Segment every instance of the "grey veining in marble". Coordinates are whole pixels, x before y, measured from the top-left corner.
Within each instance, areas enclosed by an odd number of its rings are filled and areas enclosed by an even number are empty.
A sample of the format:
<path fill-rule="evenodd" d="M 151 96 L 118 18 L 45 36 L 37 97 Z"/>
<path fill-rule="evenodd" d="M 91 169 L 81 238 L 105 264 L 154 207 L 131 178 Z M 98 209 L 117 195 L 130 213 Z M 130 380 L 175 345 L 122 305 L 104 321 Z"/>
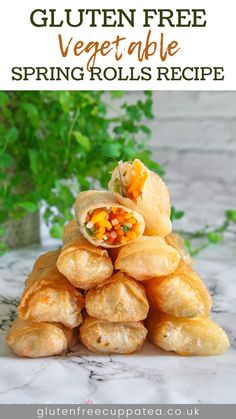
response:
<path fill-rule="evenodd" d="M 20 359 L 13 355 L 4 343 L 4 337 L 15 315 L 16 308 L 25 277 L 29 272 L 36 257 L 41 253 L 42 249 L 36 246 L 30 249 L 21 249 L 6 255 L 0 259 L 1 280 L 0 285 L 0 327 L 1 331 L 0 346 L 0 403 L 128 403 L 235 403 L 236 373 L 236 324 L 235 319 L 236 305 L 234 297 L 236 285 L 235 281 L 236 273 L 235 261 L 236 243 L 231 241 L 220 247 L 212 247 L 201 254 L 196 262 L 196 268 L 202 275 L 212 294 L 214 301 L 212 316 L 217 322 L 225 328 L 231 340 L 231 348 L 226 354 L 216 357 L 182 357 L 159 350 L 148 342 L 140 353 L 127 356 L 117 355 L 107 356 L 94 354 L 88 351 L 80 344 L 70 353 L 63 357 L 46 358 L 34 360 L 26 359 Z"/>

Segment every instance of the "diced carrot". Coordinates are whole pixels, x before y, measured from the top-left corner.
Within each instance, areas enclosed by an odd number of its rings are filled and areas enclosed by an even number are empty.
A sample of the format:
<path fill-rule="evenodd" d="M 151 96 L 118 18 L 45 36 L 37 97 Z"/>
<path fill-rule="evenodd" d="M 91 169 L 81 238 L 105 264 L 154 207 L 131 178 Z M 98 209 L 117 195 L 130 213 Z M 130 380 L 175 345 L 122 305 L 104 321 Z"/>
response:
<path fill-rule="evenodd" d="M 128 192 L 130 193 L 139 188 L 140 187 L 140 183 L 141 183 L 139 178 L 136 178 L 130 186 L 129 185 Z"/>
<path fill-rule="evenodd" d="M 112 207 L 110 211 L 105 208 L 99 208 L 92 211 L 86 216 L 87 223 L 90 222 L 92 223 L 95 230 L 94 236 L 99 240 L 104 241 L 110 244 L 122 244 L 126 243 L 131 240 L 135 239 L 139 233 L 139 224 L 135 218 L 133 217 L 132 213 L 127 212 L 120 208 Z M 134 196 L 138 196 L 138 191 L 134 189 Z M 127 224 L 128 229 L 124 231 L 123 227 Z M 137 179 L 134 178 L 134 180 L 137 185 Z"/>
<path fill-rule="evenodd" d="M 129 223 L 134 224 L 138 223 L 136 222 L 138 221 L 134 218 L 130 218 L 129 221 Z"/>
<path fill-rule="evenodd" d="M 121 209 L 119 212 L 119 216 L 123 217 L 127 214 L 126 213 L 125 211 Z"/>
<path fill-rule="evenodd" d="M 127 177 L 129 180 L 129 185 L 127 189 L 127 194 L 129 198 L 136 201 L 142 194 L 143 187 L 147 178 L 148 174 L 147 173 L 143 168 L 142 164 L 139 162 L 134 162 L 130 167 L 128 170 L 126 178 Z"/>
<path fill-rule="evenodd" d="M 124 222 L 125 221 L 123 216 L 118 216 L 117 218 L 120 223 L 123 224 Z"/>
<path fill-rule="evenodd" d="M 127 237 L 131 240 L 135 239 L 136 238 L 136 234 L 133 232 L 131 231 L 127 233 Z"/>
<path fill-rule="evenodd" d="M 139 234 L 140 228 L 139 230 L 139 225 L 137 224 L 133 226 L 132 231 Z"/>
<path fill-rule="evenodd" d="M 94 216 L 98 215 L 101 211 L 103 209 L 100 208 L 98 208 L 94 210 L 93 209 L 92 216 Z"/>
<path fill-rule="evenodd" d="M 128 219 L 133 217 L 134 216 L 130 213 L 126 213 L 124 217 L 127 221 Z"/>

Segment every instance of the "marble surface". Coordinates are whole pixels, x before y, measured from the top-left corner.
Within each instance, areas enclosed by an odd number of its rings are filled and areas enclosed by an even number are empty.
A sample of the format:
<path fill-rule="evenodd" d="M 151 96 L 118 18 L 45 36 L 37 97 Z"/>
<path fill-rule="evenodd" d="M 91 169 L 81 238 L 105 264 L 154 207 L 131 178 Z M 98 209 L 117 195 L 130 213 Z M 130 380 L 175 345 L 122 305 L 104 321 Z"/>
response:
<path fill-rule="evenodd" d="M 226 354 L 215 357 L 182 357 L 159 350 L 148 342 L 140 353 L 127 356 L 115 355 L 110 356 L 96 355 L 86 350 L 82 345 L 78 345 L 72 352 L 63 357 L 46 358 L 34 360 L 26 359 L 20 359 L 13 355 L 4 342 L 4 337 L 14 317 L 19 297 L 22 291 L 25 278 L 32 266 L 35 259 L 44 249 L 38 246 L 13 251 L 0 259 L 0 327 L 1 331 L 0 344 L 0 403 L 236 403 L 236 324 L 235 320 L 236 304 L 235 297 L 236 281 L 236 268 L 235 264 L 236 242 L 228 240 L 223 246 L 213 246 L 201 253 L 196 262 L 196 268 L 203 277 L 212 294 L 214 301 L 212 316 L 228 333 L 232 345 Z"/>

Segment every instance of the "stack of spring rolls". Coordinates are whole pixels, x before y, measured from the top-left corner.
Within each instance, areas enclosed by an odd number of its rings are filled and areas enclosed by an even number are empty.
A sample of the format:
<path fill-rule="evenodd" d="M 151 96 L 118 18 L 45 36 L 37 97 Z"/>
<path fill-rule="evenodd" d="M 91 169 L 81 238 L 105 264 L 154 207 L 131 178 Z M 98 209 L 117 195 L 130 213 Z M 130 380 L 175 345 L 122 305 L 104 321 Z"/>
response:
<path fill-rule="evenodd" d="M 118 353 L 127 354 L 140 350 L 147 336 L 153 344 L 167 351 L 173 351 L 182 355 L 216 355 L 225 352 L 229 345 L 227 336 L 223 330 L 209 318 L 212 302 L 208 291 L 200 277 L 192 268 L 192 262 L 185 250 L 183 241 L 180 236 L 171 232 L 169 193 L 165 184 L 159 177 L 144 166 L 140 160 L 136 159 L 132 162 L 119 163 L 113 172 L 108 186 L 109 191 L 89 191 L 80 193 L 75 204 L 75 219 L 64 227 L 63 246 L 60 251 L 51 251 L 39 257 L 26 281 L 24 290 L 18 309 L 18 317 L 13 323 L 6 340 L 8 344 L 17 355 L 27 357 L 35 357 L 48 356 L 65 353 L 79 340 L 90 350 L 99 353 Z"/>

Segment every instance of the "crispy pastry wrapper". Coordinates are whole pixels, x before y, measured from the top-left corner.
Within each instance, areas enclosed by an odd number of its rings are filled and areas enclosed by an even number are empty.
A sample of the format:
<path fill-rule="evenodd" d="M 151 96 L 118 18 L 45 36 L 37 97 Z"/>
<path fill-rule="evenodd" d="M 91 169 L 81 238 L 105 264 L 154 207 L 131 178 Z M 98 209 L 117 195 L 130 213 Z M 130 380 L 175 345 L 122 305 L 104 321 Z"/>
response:
<path fill-rule="evenodd" d="M 65 244 L 57 260 L 57 268 L 74 286 L 85 290 L 95 286 L 110 277 L 113 272 L 113 265 L 107 251 L 99 247 L 94 246 L 83 237 L 75 220 L 73 220 L 65 226 L 64 235 L 63 240 Z"/>
<path fill-rule="evenodd" d="M 56 267 L 56 261 L 60 251 L 55 251 L 53 252 L 49 252 L 39 257 L 35 264 L 32 272 L 28 277 L 25 284 L 25 288 L 18 308 L 19 317 L 24 320 L 30 320 L 36 322 L 59 322 L 66 326 L 71 328 L 79 326 L 82 321 L 81 311 L 84 306 L 84 299 L 80 291 L 74 288 L 70 282 L 60 273 Z"/>
<path fill-rule="evenodd" d="M 148 331 L 148 337 L 151 342 L 163 349 L 167 351 L 174 351 L 181 355 L 192 355 L 205 356 L 218 355 L 224 353 L 229 348 L 229 341 L 227 336 L 223 329 L 211 320 L 208 318 L 201 317 L 191 318 L 179 318 L 159 312 L 152 308 L 149 312 L 146 324 Z"/>
<path fill-rule="evenodd" d="M 112 277 L 96 288 L 89 290 L 85 298 L 85 305 L 87 312 L 90 316 L 111 322 L 135 322 L 143 320 L 147 317 L 149 306 L 144 287 L 133 279 L 122 273 L 118 272 L 112 276 Z"/>
<path fill-rule="evenodd" d="M 36 259 L 35 263 L 34 263 L 32 271 L 37 271 L 45 269 L 48 265 L 48 267 L 50 266 L 51 267 L 56 264 L 57 259 L 60 252 L 59 250 L 51 250 L 39 256 L 38 259 Z"/>
<path fill-rule="evenodd" d="M 186 263 L 192 266 L 193 262 L 190 255 L 186 249 L 183 238 L 178 234 L 173 232 L 169 234 L 165 237 L 165 239 L 166 243 L 171 246 L 175 248 L 179 253 L 182 260 Z"/>
<path fill-rule="evenodd" d="M 45 323 L 47 322 L 37 323 L 26 320 L 22 320 L 18 317 L 13 323 L 6 338 L 6 342 L 15 354 L 21 357 L 27 357 L 32 358 L 45 357 L 62 354 L 64 353 L 78 341 L 78 330 L 68 328 L 58 323 Z"/>
<path fill-rule="evenodd" d="M 178 317 L 208 317 L 212 306 L 212 299 L 207 289 L 199 275 L 187 264 L 185 262 L 181 261 L 176 271 L 170 275 L 152 279 L 144 283 L 148 297 L 154 307 L 159 310 L 171 315 Z"/>
<path fill-rule="evenodd" d="M 117 180 L 122 184 L 122 176 L 127 170 L 132 163 L 128 162 L 120 162 L 113 172 L 108 185 L 109 190 L 110 190 L 121 204 L 131 209 L 139 212 L 143 215 L 145 222 L 145 235 L 157 236 L 164 237 L 171 232 L 172 227 L 170 218 L 171 208 L 169 193 L 167 188 L 164 182 L 158 175 L 151 171 L 139 160 L 135 158 L 134 163 L 139 162 L 144 172 L 146 172 L 147 177 L 142 189 L 142 194 L 136 201 L 126 197 L 123 189 L 120 191 L 117 190 Z"/>
<path fill-rule="evenodd" d="M 145 340 L 147 333 L 147 331 L 142 322 L 127 322 L 111 323 L 105 320 L 102 320 L 87 316 L 80 328 L 80 336 L 81 340 L 87 348 L 94 352 L 103 353 L 114 353 L 129 354 L 140 350 Z"/>
<path fill-rule="evenodd" d="M 123 244 L 109 244 L 104 242 L 100 242 L 96 239 L 91 236 L 86 230 L 85 224 L 86 220 L 87 213 L 92 210 L 103 208 L 111 209 L 112 207 L 121 208 L 126 212 L 131 213 L 134 217 L 140 224 L 140 231 L 138 237 L 141 237 L 143 233 L 145 228 L 145 224 L 142 215 L 133 209 L 128 208 L 123 205 L 116 199 L 112 193 L 104 191 L 100 191 L 90 190 L 92 191 L 81 192 L 78 196 L 75 205 L 75 212 L 76 220 L 79 226 L 81 232 L 86 239 L 95 246 L 101 246 L 107 248 L 113 248 L 123 246 Z"/>
<path fill-rule="evenodd" d="M 133 242 L 128 244 L 120 249 L 115 264 L 115 268 L 125 273 L 138 281 L 144 281 L 156 277 L 167 275 L 173 273 L 178 267 L 180 260 L 180 256 L 177 250 L 167 244 L 163 238 L 157 237 L 144 236 Z"/>

